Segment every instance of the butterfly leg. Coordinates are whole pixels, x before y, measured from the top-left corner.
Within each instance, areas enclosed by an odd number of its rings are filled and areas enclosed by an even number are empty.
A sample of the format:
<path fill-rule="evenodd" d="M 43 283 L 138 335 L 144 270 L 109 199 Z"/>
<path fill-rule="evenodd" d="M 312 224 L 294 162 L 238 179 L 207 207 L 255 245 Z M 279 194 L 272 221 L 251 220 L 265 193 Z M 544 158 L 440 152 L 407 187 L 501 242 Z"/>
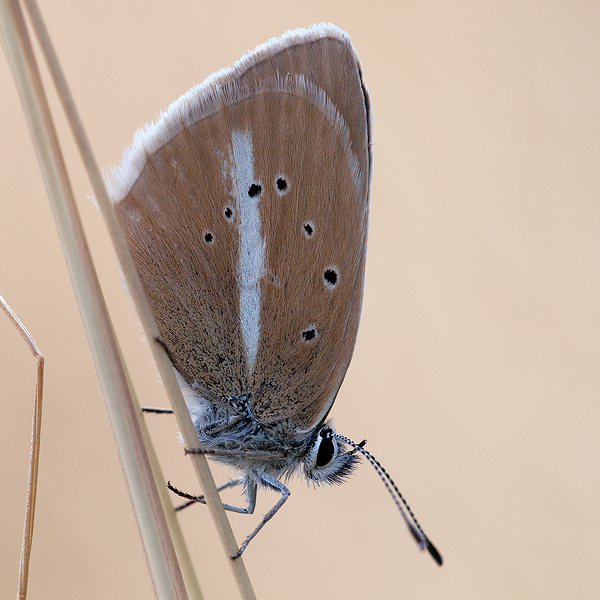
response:
<path fill-rule="evenodd" d="M 290 496 L 290 490 L 282 483 L 277 479 L 269 475 L 261 474 L 259 479 L 263 485 L 275 491 L 279 492 L 282 496 L 277 502 L 263 517 L 258 525 L 248 536 L 242 544 L 238 552 L 231 557 L 233 559 L 239 558 L 250 542 L 264 526 L 276 513 Z M 247 501 L 246 507 L 241 507 L 222 502 L 223 508 L 229 511 L 244 514 L 253 514 L 256 506 L 257 488 L 257 482 L 249 482 L 246 493 Z M 176 494 L 190 500 L 176 508 L 176 511 L 188 506 L 193 503 L 198 502 L 206 505 L 205 496 L 195 496 L 179 490 L 173 486 L 168 482 L 167 487 Z M 243 476 L 229 481 L 217 488 L 218 491 L 231 487 L 242 484 L 244 480 Z"/>
<path fill-rule="evenodd" d="M 203 495 L 197 496 L 182 491 L 176 488 L 169 482 L 167 482 L 167 486 L 170 491 L 184 498 L 188 498 L 189 501 L 175 507 L 175 511 L 179 511 L 195 503 L 207 504 Z M 243 482 L 243 477 L 238 477 L 230 480 L 218 487 L 217 490 L 219 492 L 225 489 L 239 485 Z M 238 507 L 226 508 L 232 506 L 225 503 L 222 504 L 226 510 L 237 509 L 233 512 L 243 512 L 247 509 L 242 509 Z"/>
<path fill-rule="evenodd" d="M 237 553 L 230 558 L 234 559 L 239 558 L 250 542 L 264 526 L 276 513 L 290 496 L 290 490 L 282 483 L 277 479 L 269 475 L 261 474 L 261 482 L 267 487 L 282 494 L 282 496 L 278 501 L 264 516 L 256 528 L 248 536 L 241 546 Z M 253 487 L 249 488 L 247 496 L 248 502 L 247 512 L 251 515 L 254 511 L 256 501 L 257 487 L 254 483 Z"/>
<path fill-rule="evenodd" d="M 160 414 L 173 414 L 173 410 L 170 408 L 160 408 L 154 407 L 142 406 L 141 409 L 143 413 Z"/>

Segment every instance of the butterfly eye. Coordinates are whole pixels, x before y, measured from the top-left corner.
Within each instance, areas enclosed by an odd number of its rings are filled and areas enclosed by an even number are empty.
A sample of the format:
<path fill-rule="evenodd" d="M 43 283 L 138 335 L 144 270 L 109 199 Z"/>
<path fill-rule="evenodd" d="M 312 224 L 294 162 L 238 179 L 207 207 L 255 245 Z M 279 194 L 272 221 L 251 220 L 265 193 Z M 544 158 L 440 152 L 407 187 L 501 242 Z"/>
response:
<path fill-rule="evenodd" d="M 308 480 L 317 485 L 329 485 L 341 483 L 354 471 L 359 459 L 356 452 L 348 451 L 344 443 L 339 440 L 337 435 L 330 423 L 325 423 L 318 431 L 311 444 L 304 462 L 304 473 Z"/>
<path fill-rule="evenodd" d="M 332 435 L 332 431 L 331 428 L 323 428 L 319 434 L 320 438 L 319 448 L 317 453 L 316 462 L 316 467 L 324 467 L 335 457 L 335 447 Z"/>

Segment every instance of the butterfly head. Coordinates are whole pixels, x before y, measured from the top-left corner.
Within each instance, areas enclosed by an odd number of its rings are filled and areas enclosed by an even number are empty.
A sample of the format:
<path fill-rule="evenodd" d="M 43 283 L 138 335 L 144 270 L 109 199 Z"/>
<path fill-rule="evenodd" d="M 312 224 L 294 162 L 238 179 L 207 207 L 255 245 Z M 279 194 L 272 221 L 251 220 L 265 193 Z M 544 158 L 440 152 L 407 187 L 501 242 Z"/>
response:
<path fill-rule="evenodd" d="M 329 485 L 343 483 L 353 472 L 359 461 L 359 455 L 337 437 L 331 423 L 324 423 L 311 438 L 303 463 L 304 473 L 307 479 L 317 485 L 325 484 Z"/>

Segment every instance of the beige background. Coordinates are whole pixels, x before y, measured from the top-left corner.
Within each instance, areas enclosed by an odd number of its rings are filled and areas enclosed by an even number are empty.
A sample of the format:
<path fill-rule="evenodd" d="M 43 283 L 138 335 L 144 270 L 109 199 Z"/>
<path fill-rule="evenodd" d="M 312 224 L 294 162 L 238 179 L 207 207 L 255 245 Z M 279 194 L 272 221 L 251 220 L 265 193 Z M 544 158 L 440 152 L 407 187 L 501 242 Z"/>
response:
<path fill-rule="evenodd" d="M 249 548 L 245 559 L 259 599 L 436 598 L 588 599 L 600 596 L 600 370 L 600 202 L 600 79 L 598 75 L 600 4 L 574 1 L 331 2 L 92 2 L 45 0 L 41 5 L 101 165 L 117 161 L 136 128 L 183 92 L 269 37 L 317 21 L 331 21 L 348 30 L 360 55 L 373 100 L 375 159 L 369 252 L 364 310 L 355 356 L 333 412 L 340 431 L 368 445 L 394 477 L 447 562 L 442 570 L 417 550 L 377 475 L 366 465 L 343 487 L 313 491 L 298 479 L 291 484 L 292 498 Z M 48 359 L 39 501 L 30 590 L 30 599 L 151 598 L 149 578 L 82 328 L 25 123 L 6 65 L 0 59 L 0 289 L 31 330 Z M 25 492 L 34 364 L 19 338 L 1 317 L 0 520 L 0 598 L 14 598 Z M 69 141 L 65 149 L 105 291 L 141 398 L 148 404 L 164 404 L 163 394 L 120 283 L 100 216 L 87 198 L 89 187 Z M 206 510 L 196 506 L 181 517 L 207 600 L 237 597 Z M 167 476 L 185 489 L 197 489 L 169 417 L 153 417 L 150 422 Z M 238 540 L 253 528 L 259 517 L 232 516 Z M 262 492 L 258 510 L 266 511 L 277 495 Z"/>

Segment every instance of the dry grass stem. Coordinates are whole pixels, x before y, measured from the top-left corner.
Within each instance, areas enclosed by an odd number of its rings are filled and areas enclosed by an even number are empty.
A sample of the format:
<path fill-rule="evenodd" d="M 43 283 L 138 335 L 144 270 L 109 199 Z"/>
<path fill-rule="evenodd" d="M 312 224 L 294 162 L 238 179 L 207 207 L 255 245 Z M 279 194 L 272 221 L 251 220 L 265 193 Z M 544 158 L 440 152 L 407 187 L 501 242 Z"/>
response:
<path fill-rule="evenodd" d="M 0 306 L 25 341 L 32 354 L 37 361 L 33 416 L 28 475 L 26 507 L 21 552 L 17 596 L 17 600 L 25 600 L 27 593 L 28 578 L 31 553 L 37 492 L 39 465 L 43 389 L 44 359 L 34 339 L 2 296 L 0 294 Z"/>

